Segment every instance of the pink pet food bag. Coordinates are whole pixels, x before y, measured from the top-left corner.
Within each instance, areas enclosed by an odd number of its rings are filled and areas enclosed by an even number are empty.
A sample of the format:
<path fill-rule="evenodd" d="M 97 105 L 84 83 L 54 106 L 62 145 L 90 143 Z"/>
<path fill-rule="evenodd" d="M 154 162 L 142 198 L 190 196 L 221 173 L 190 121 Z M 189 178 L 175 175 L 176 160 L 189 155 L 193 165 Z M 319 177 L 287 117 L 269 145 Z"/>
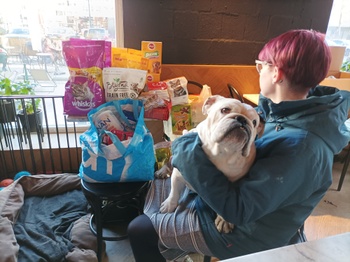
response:
<path fill-rule="evenodd" d="M 105 102 L 102 78 L 102 70 L 105 65 L 105 53 L 106 45 L 105 41 L 99 41 L 79 39 L 71 39 L 62 43 L 63 49 L 63 54 L 68 67 L 70 76 L 65 86 L 64 103 L 64 113 L 68 115 L 77 116 L 85 116 L 92 109 L 97 107 Z"/>

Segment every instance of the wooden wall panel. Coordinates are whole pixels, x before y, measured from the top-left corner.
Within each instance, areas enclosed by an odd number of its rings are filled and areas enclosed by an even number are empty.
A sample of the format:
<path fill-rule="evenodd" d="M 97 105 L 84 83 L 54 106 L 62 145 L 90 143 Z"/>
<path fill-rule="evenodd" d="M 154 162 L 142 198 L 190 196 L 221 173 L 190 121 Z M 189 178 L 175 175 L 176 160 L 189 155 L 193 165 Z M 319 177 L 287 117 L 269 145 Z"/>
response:
<path fill-rule="evenodd" d="M 246 93 L 260 93 L 259 84 L 259 76 L 255 66 L 233 65 L 196 65 L 164 64 L 162 67 L 161 80 L 169 79 L 177 77 L 184 76 L 189 80 L 195 81 L 200 83 L 209 85 L 212 89 L 212 93 L 229 97 L 229 92 L 227 87 L 227 83 L 232 84 L 241 94 Z"/>
<path fill-rule="evenodd" d="M 27 171 L 33 174 L 37 174 L 68 173 L 78 173 L 79 168 L 81 161 L 81 148 L 65 148 L 60 150 L 56 149 L 49 150 L 44 148 L 41 155 L 39 148 L 32 151 L 28 150 L 19 151 L 21 150 L 5 151 L 1 151 L 0 172 L 0 180 L 7 178 L 12 178 L 20 171 Z"/>

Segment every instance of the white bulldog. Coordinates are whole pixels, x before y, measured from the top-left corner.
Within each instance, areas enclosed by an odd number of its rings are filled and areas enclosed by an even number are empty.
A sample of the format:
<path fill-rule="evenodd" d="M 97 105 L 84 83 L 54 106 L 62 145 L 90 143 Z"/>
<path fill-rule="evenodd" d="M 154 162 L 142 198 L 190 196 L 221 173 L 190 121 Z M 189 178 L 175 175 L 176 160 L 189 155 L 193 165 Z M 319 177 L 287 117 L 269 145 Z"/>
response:
<path fill-rule="evenodd" d="M 255 159 L 256 151 L 254 142 L 257 135 L 260 135 L 263 131 L 263 126 L 258 115 L 253 107 L 236 99 L 223 97 L 218 95 L 215 95 L 208 98 L 205 102 L 202 109 L 203 115 L 207 114 L 207 118 L 197 125 L 197 127 L 188 132 L 197 132 L 202 142 L 202 147 L 204 151 L 213 164 L 232 182 L 236 181 L 246 174 Z M 161 205 L 160 212 L 165 213 L 174 211 L 178 205 L 178 202 L 186 185 L 190 187 L 185 181 L 178 169 L 173 168 L 171 176 L 171 190 L 169 196 Z M 222 217 L 218 215 L 215 221 L 216 226 L 219 232 L 227 233 L 233 230 L 234 225 L 225 221 Z M 164 177 L 164 170 L 159 170 L 155 175 L 159 177 Z"/>

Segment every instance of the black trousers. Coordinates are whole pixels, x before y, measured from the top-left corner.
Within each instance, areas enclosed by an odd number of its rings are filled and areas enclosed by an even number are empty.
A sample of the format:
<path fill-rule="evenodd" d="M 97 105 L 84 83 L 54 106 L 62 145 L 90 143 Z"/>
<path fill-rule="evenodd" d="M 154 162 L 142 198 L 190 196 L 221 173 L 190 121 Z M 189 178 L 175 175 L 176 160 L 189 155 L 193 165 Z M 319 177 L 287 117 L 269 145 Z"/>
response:
<path fill-rule="evenodd" d="M 166 262 L 165 258 L 161 255 L 158 247 L 158 243 L 159 237 L 155 230 L 151 221 L 147 216 L 143 214 L 137 217 L 129 223 L 128 230 L 128 235 L 133 254 L 136 262 L 146 262 L 150 261 L 155 262 Z"/>

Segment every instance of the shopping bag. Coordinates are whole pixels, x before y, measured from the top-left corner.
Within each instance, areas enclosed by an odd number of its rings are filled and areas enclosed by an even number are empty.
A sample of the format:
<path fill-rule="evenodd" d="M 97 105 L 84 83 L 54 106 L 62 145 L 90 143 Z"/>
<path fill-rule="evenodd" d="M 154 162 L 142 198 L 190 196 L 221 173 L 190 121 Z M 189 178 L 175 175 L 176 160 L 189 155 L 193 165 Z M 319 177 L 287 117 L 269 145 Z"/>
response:
<path fill-rule="evenodd" d="M 92 110 L 88 113 L 88 117 L 90 124 L 90 128 L 79 136 L 82 150 L 82 161 L 79 172 L 79 176 L 86 181 L 99 183 L 116 182 L 125 182 L 146 181 L 154 179 L 155 158 L 153 138 L 144 121 L 144 109 L 142 101 L 129 99 L 115 100 L 106 103 Z M 127 134 L 125 141 L 119 138 L 124 137 L 121 133 Z M 117 127 L 117 133 L 112 131 Z M 113 122 L 113 128 L 110 126 Z"/>

